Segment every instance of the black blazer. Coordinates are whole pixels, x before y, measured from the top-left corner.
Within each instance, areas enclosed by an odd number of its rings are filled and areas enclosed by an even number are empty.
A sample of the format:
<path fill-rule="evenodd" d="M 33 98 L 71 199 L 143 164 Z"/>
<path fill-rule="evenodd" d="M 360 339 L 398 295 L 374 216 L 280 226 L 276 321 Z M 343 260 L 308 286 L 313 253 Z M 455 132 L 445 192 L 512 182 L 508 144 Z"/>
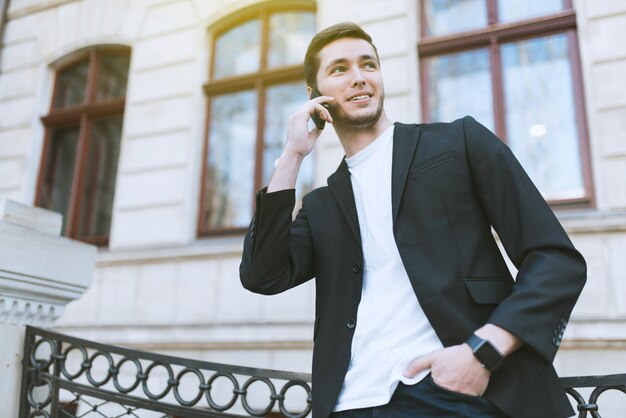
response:
<path fill-rule="evenodd" d="M 506 145 L 470 116 L 453 122 L 416 125 L 396 124 L 394 133 L 391 198 L 395 241 L 416 296 L 425 313 L 444 346 L 460 344 L 478 328 L 488 322 L 504 328 L 523 340 L 525 345 L 508 357 L 502 367 L 493 374 L 484 396 L 513 418 L 553 418 L 571 416 L 573 411 L 551 364 L 555 355 L 572 309 L 586 280 L 586 265 L 582 256 L 574 247 L 551 210 Z M 292 223 L 292 213 L 295 197 L 294 190 L 257 194 L 255 215 L 245 239 L 240 274 L 243 285 L 251 291 L 263 294 L 276 294 L 316 277 L 316 307 L 312 377 L 314 418 L 327 418 L 335 404 L 350 360 L 351 344 L 361 294 L 363 257 L 356 209 L 347 165 L 343 160 L 337 171 L 329 177 L 327 187 L 318 188 L 304 197 L 302 208 Z M 492 227 L 497 233 L 509 257 L 519 270 L 514 281 L 494 239 Z"/>

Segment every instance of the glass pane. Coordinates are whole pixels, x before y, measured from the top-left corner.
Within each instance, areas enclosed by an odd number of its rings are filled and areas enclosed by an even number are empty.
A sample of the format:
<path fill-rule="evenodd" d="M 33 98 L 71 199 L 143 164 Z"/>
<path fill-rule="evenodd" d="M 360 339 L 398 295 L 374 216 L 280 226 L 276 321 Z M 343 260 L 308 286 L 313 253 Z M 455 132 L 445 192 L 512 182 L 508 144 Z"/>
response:
<path fill-rule="evenodd" d="M 487 4 L 486 0 L 424 0 L 424 9 L 427 35 L 442 35 L 464 31 L 484 27 L 488 25 L 487 14 Z"/>
<path fill-rule="evenodd" d="M 208 146 L 208 156 L 204 186 L 205 211 L 204 216 L 204 225 L 210 228 L 243 227 L 248 226 L 252 212 L 256 141 L 257 105 L 257 96 L 255 91 L 245 91 L 214 97 L 211 101 L 210 128 Z"/>
<path fill-rule="evenodd" d="M 69 207 L 73 176 L 79 133 L 79 127 L 70 127 L 72 128 L 55 129 L 50 134 L 50 143 L 44 166 L 44 177 L 40 193 L 39 206 L 63 214 L 63 227 L 62 231 L 65 232 Z"/>
<path fill-rule="evenodd" d="M 81 195 L 80 218 L 78 234 L 78 238 L 107 238 L 109 234 L 119 155 L 122 129 L 122 116 L 109 119 L 92 122 L 88 154 L 88 162 L 84 176 L 83 191 Z"/>
<path fill-rule="evenodd" d="M 506 22 L 531 18 L 546 15 L 564 10 L 563 0 L 498 0 L 498 6 L 499 22 Z"/>
<path fill-rule="evenodd" d="M 582 175 L 576 119 L 576 111 L 567 35 L 561 34 L 502 45 L 503 78 L 505 94 L 507 136 L 510 146 L 534 182 L 547 199 L 572 198 L 584 196 L 584 185 Z"/>
<path fill-rule="evenodd" d="M 128 55 L 115 55 L 105 55 L 101 57 L 96 96 L 97 101 L 105 99 L 118 98 L 126 96 L 126 90 L 130 58 Z"/>
<path fill-rule="evenodd" d="M 488 49 L 470 51 L 440 56 L 427 59 L 427 74 L 428 110 L 429 120 L 435 122 L 448 122 L 467 115 L 471 115 L 491 130 L 494 130 L 491 78 Z"/>
<path fill-rule="evenodd" d="M 302 64 L 308 44 L 315 33 L 315 14 L 310 12 L 292 12 L 290 13 L 279 13 L 271 15 L 269 21 L 270 39 L 268 63 L 269 67 L 274 67 L 286 65 Z"/>
<path fill-rule="evenodd" d="M 260 65 L 261 35 L 261 22 L 257 19 L 238 26 L 226 32 L 219 37 L 216 42 L 216 46 L 214 64 L 214 78 L 219 78 L 259 71 Z"/>
<path fill-rule="evenodd" d="M 88 61 L 84 61 L 64 70 L 60 72 L 57 81 L 56 93 L 54 104 L 54 108 L 61 108 L 79 105 L 83 105 L 85 98 L 85 94 L 89 64 Z"/>
<path fill-rule="evenodd" d="M 304 81 L 270 87 L 267 91 L 267 96 L 265 122 L 263 164 L 263 185 L 268 184 L 275 167 L 276 162 L 282 152 L 287 133 L 288 118 L 308 99 Z M 313 155 L 309 155 L 304 160 L 297 181 L 297 186 L 298 198 L 312 190 L 314 178 L 314 162 Z"/>

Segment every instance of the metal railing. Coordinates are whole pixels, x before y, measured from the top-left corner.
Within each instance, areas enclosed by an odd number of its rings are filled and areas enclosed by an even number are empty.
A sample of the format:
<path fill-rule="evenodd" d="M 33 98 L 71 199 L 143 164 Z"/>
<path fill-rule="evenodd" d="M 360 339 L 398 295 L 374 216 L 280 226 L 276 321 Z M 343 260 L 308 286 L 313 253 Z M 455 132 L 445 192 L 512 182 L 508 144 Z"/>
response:
<path fill-rule="evenodd" d="M 156 354 L 107 345 L 27 326 L 25 345 L 21 395 L 20 418 L 121 417 L 190 418 L 252 416 L 280 416 L 298 418 L 307 416 L 311 408 L 310 374 L 306 374 L 227 365 Z"/>
<path fill-rule="evenodd" d="M 145 352 L 97 343 L 28 326 L 26 333 L 22 382 L 20 418 L 77 418 L 88 417 L 111 418 L 131 417 L 140 418 L 188 418 L 253 416 L 258 417 L 281 417 L 298 418 L 308 416 L 311 410 L 310 374 L 277 371 L 205 362 Z M 576 403 L 579 418 L 602 418 L 598 404 L 600 395 L 611 390 L 626 393 L 626 374 L 560 378 L 565 390 Z M 583 388 L 591 391 L 587 401 L 581 392 Z"/>
<path fill-rule="evenodd" d="M 578 418 L 586 418 L 588 413 L 593 418 L 602 418 L 599 411 L 599 407 L 598 403 L 600 395 L 611 390 L 618 391 L 626 394 L 626 374 L 615 374 L 613 375 L 568 377 L 562 378 L 560 380 L 566 392 L 574 399 L 578 412 L 579 410 Z M 585 400 L 584 396 L 577 389 L 592 388 L 588 400 Z"/>

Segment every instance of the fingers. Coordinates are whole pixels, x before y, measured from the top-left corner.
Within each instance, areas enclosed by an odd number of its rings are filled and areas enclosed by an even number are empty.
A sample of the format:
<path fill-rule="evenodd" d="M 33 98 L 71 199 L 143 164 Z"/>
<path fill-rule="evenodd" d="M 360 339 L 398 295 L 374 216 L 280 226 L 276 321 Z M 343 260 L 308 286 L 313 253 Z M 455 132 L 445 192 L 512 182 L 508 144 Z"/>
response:
<path fill-rule="evenodd" d="M 331 123 L 333 122 L 332 118 L 328 109 L 321 104 L 314 101 L 313 102 L 314 108 L 312 113 L 318 113 L 321 119 L 322 119 L 327 122 Z"/>
<path fill-rule="evenodd" d="M 331 96 L 318 96 L 310 99 L 310 101 L 321 104 L 329 104 L 336 100 L 335 99 L 335 98 Z"/>
<path fill-rule="evenodd" d="M 328 96 L 319 96 L 310 100 L 309 103 L 313 104 L 313 109 L 309 110 L 309 114 L 313 114 L 315 111 L 324 121 L 332 123 L 332 118 L 328 109 L 331 103 L 335 101 L 334 97 Z"/>
<path fill-rule="evenodd" d="M 420 372 L 431 368 L 433 360 L 433 353 L 426 355 L 413 360 L 406 368 L 403 373 L 404 376 L 408 378 L 412 378 Z"/>

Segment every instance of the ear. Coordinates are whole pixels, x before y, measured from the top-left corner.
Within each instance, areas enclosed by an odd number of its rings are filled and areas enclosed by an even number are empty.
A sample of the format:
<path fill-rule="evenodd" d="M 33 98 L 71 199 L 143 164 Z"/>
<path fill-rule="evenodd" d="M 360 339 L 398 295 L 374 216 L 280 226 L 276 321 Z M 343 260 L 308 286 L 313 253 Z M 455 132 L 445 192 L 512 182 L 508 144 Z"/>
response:
<path fill-rule="evenodd" d="M 311 99 L 313 89 L 309 86 L 306 87 L 307 93 L 309 100 Z"/>

